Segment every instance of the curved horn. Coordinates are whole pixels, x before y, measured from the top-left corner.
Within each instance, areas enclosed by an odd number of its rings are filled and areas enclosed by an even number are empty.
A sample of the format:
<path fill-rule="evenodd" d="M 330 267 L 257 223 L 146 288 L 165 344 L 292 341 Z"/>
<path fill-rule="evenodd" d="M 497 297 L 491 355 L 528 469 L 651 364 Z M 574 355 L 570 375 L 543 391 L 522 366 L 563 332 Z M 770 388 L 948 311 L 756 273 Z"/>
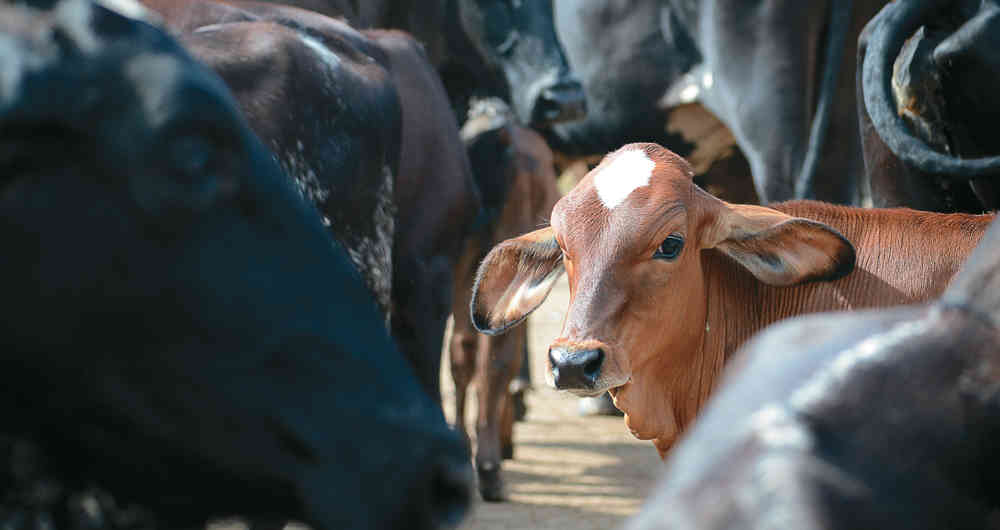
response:
<path fill-rule="evenodd" d="M 923 171 L 949 178 L 968 180 L 1000 172 L 1000 156 L 966 159 L 953 158 L 934 150 L 921 140 L 910 133 L 892 103 L 890 81 L 893 63 L 907 38 L 921 25 L 921 21 L 940 7 L 947 4 L 947 0 L 909 0 L 888 4 L 869 24 L 876 24 L 869 35 L 869 40 L 862 67 L 862 87 L 864 102 L 875 130 L 895 156 L 905 163 L 916 167 Z"/>

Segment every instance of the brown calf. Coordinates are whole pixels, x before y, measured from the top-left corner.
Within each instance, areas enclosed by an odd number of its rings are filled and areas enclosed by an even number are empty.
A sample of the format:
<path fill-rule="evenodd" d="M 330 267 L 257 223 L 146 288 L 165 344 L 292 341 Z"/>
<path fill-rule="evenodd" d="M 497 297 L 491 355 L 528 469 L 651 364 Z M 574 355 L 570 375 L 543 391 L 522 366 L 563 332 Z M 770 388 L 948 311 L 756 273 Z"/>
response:
<path fill-rule="evenodd" d="M 551 227 L 506 241 L 493 249 L 479 270 L 472 305 L 474 324 L 486 333 L 498 333 L 519 322 L 541 303 L 561 271 L 567 272 L 572 296 L 561 336 L 551 344 L 549 379 L 556 387 L 582 395 L 596 395 L 609 389 L 635 437 L 652 440 L 663 457 L 685 426 L 689 424 L 714 387 L 723 364 L 746 338 L 770 323 L 798 314 L 910 303 L 937 297 L 980 238 L 993 215 L 935 214 L 904 209 L 868 210 L 804 201 L 766 207 L 729 204 L 706 193 L 691 182 L 692 169 L 684 160 L 657 144 L 629 144 L 610 155 L 553 208 Z"/>
<path fill-rule="evenodd" d="M 481 191 L 488 222 L 478 237 L 471 238 L 456 271 L 453 307 L 454 327 L 450 348 L 452 374 L 456 388 L 456 422 L 460 431 L 467 437 L 464 421 L 466 390 L 475 373 L 479 374 L 476 466 L 481 494 L 486 501 L 504 500 L 504 489 L 500 474 L 501 457 L 511 457 L 513 450 L 512 435 L 513 415 L 508 387 L 521 366 L 527 333 L 524 326 L 507 335 L 489 337 L 477 334 L 469 317 L 469 305 L 476 267 L 488 250 L 500 241 L 531 231 L 544 224 L 558 196 L 551 152 L 538 133 L 514 124 L 512 116 L 499 101 L 487 100 L 475 106 L 462 132 Z"/>

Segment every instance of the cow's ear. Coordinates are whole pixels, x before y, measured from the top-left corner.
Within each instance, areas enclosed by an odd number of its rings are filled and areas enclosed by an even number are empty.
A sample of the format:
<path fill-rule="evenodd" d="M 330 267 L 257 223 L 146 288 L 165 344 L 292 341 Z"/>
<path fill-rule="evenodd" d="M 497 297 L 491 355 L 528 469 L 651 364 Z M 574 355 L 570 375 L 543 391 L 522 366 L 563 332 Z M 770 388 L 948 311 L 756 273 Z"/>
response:
<path fill-rule="evenodd" d="M 481 264 L 477 273 L 470 306 L 472 321 L 477 330 L 490 335 L 502 333 L 522 321 L 544 301 L 555 282 L 563 271 L 562 253 L 551 228 L 545 228 L 503 242 L 492 249 Z"/>
<path fill-rule="evenodd" d="M 810 281 L 832 281 L 852 272 L 855 262 L 854 245 L 835 229 L 825 224 L 804 218 L 794 217 L 770 208 L 748 205 L 737 205 L 722 203 L 711 226 L 706 232 L 705 247 L 719 250 L 739 263 L 764 283 L 777 286 L 788 286 Z"/>

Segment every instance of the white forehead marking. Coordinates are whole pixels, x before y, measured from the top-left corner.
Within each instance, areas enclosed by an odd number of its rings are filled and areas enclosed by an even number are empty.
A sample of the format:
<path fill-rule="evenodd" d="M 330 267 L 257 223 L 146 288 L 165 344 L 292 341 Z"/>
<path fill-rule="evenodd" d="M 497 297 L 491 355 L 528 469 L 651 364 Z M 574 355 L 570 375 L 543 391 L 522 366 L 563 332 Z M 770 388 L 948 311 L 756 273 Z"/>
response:
<path fill-rule="evenodd" d="M 323 61 L 327 63 L 332 68 L 337 68 L 341 62 L 339 57 L 328 49 L 325 45 L 309 35 L 299 35 L 302 42 L 317 53 Z"/>
<path fill-rule="evenodd" d="M 629 150 L 618 154 L 608 165 L 599 170 L 594 179 L 595 188 L 603 204 L 609 209 L 613 209 L 625 200 L 634 190 L 648 185 L 655 163 L 641 150 Z"/>

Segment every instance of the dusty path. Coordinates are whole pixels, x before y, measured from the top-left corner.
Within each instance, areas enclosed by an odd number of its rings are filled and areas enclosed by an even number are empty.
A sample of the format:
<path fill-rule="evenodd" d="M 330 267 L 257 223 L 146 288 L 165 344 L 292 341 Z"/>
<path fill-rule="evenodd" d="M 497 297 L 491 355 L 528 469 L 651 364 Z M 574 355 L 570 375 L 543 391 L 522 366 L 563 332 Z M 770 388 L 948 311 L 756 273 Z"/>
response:
<path fill-rule="evenodd" d="M 526 421 L 515 425 L 515 459 L 502 464 L 511 500 L 505 503 L 477 503 L 462 529 L 469 530 L 567 529 L 571 530 L 618 529 L 624 519 L 638 510 L 663 468 L 652 444 L 635 439 L 627 432 L 620 417 L 600 417 L 582 418 L 576 415 L 576 398 L 547 389 L 542 378 L 547 343 L 559 333 L 562 316 L 568 302 L 568 287 L 563 279 L 554 289 L 549 298 L 531 317 L 529 336 L 534 391 L 528 395 L 529 414 Z M 445 361 L 442 383 L 446 414 L 453 421 L 453 386 Z M 470 417 L 470 433 L 475 431 Z"/>

